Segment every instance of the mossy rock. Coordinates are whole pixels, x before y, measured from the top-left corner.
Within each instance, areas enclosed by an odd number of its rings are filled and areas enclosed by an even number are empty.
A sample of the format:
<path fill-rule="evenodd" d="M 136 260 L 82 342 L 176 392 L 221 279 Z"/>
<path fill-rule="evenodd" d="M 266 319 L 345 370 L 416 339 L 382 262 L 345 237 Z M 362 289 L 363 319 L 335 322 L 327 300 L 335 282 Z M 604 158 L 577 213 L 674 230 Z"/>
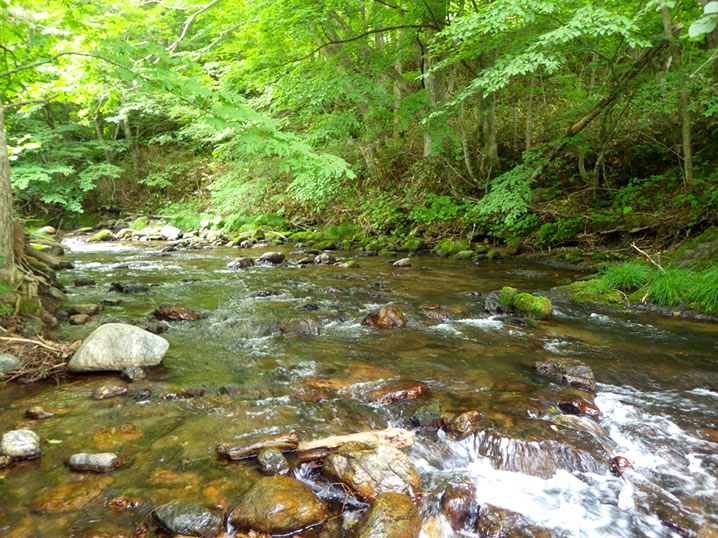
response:
<path fill-rule="evenodd" d="M 513 256 L 518 255 L 520 251 L 522 246 L 520 241 L 510 241 L 504 249 L 504 255 L 509 256 Z"/>
<path fill-rule="evenodd" d="M 383 247 L 383 246 L 380 242 L 374 241 L 370 242 L 365 245 L 365 250 L 380 251 Z"/>
<path fill-rule="evenodd" d="M 352 248 L 353 242 L 352 240 L 346 239 L 341 241 L 341 248 L 345 250 L 348 250 Z"/>
<path fill-rule="evenodd" d="M 308 231 L 298 231 L 293 233 L 288 236 L 290 240 L 297 241 L 305 241 L 314 239 L 315 233 Z"/>
<path fill-rule="evenodd" d="M 489 251 L 489 247 L 485 245 L 478 245 L 474 247 L 474 252 L 478 254 L 484 254 L 488 252 Z"/>
<path fill-rule="evenodd" d="M 492 249 L 488 251 L 486 255 L 489 260 L 493 260 L 502 257 L 502 252 L 496 249 Z"/>
<path fill-rule="evenodd" d="M 513 306 L 517 311 L 528 315 L 536 319 L 543 319 L 549 317 L 552 312 L 552 303 L 547 297 L 539 296 L 535 296 L 528 293 L 519 293 L 514 296 L 513 301 Z"/>
<path fill-rule="evenodd" d="M 383 249 L 378 252 L 378 256 L 382 256 L 393 257 L 397 255 L 397 252 L 395 250 L 387 249 Z"/>
<path fill-rule="evenodd" d="M 251 232 L 257 230 L 259 226 L 255 223 L 247 223 L 240 226 L 240 227 L 238 231 L 241 233 Z"/>
<path fill-rule="evenodd" d="M 464 250 L 454 255 L 453 258 L 457 260 L 466 260 L 473 259 L 476 255 L 474 251 L 470 250 Z"/>
<path fill-rule="evenodd" d="M 331 240 L 325 240 L 316 242 L 313 246 L 317 249 L 320 250 L 336 250 L 338 246 L 338 242 Z"/>
<path fill-rule="evenodd" d="M 272 240 L 272 242 L 275 245 L 279 246 L 284 244 L 284 242 L 282 239 L 279 238 Z"/>
<path fill-rule="evenodd" d="M 508 286 L 504 286 L 499 294 L 498 300 L 501 305 L 507 308 L 512 307 L 514 299 L 518 292 L 515 288 Z"/>
<path fill-rule="evenodd" d="M 442 241 L 435 246 L 433 250 L 441 256 L 446 257 L 454 256 L 455 255 L 462 251 L 469 250 L 469 244 L 467 241 L 463 240 L 454 241 L 454 240 L 447 239 Z"/>
<path fill-rule="evenodd" d="M 77 229 L 76 232 L 79 233 L 88 233 L 92 231 L 93 231 L 93 227 L 89 226 L 85 226 L 87 227 L 82 227 Z"/>
<path fill-rule="evenodd" d="M 565 261 L 572 264 L 579 264 L 584 261 L 584 257 L 582 251 L 570 251 L 564 255 Z"/>
<path fill-rule="evenodd" d="M 260 229 L 256 229 L 250 238 L 254 241 L 260 241 L 264 239 L 265 239 L 265 235 L 263 231 Z"/>
<path fill-rule="evenodd" d="M 110 241 L 114 239 L 114 237 L 111 231 L 107 229 L 103 229 L 91 237 L 90 241 L 96 242 L 105 241 Z"/>
<path fill-rule="evenodd" d="M 424 244 L 423 240 L 419 237 L 409 236 L 404 242 L 400 249 L 400 250 L 404 251 L 415 252 L 423 248 Z"/>
<path fill-rule="evenodd" d="M 352 241 L 359 238 L 362 232 L 361 227 L 355 224 L 348 222 L 344 222 L 335 226 L 331 226 L 326 229 L 323 234 L 325 238 L 335 240 L 347 240 Z"/>
<path fill-rule="evenodd" d="M 620 304 L 624 302 L 624 297 L 618 290 L 605 290 L 597 286 L 597 280 L 589 280 L 587 281 L 576 281 L 566 286 L 562 286 L 555 288 L 558 290 L 565 290 L 569 292 L 572 300 L 577 303 L 584 304 L 595 304 L 599 303 L 608 304 Z"/>
<path fill-rule="evenodd" d="M 136 219 L 130 223 L 129 228 L 140 231 L 144 230 L 148 226 L 150 218 L 146 216 L 141 216 Z"/>

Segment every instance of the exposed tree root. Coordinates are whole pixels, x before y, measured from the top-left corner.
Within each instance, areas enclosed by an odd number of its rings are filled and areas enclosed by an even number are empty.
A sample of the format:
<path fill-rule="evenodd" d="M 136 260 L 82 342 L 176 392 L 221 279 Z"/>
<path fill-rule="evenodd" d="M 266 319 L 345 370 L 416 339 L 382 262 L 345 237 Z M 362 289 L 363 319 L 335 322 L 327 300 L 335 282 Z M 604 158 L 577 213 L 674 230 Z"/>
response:
<path fill-rule="evenodd" d="M 0 336 L 0 351 L 13 354 L 21 360 L 21 367 L 2 380 L 0 384 L 15 380 L 24 383 L 31 383 L 48 378 L 59 379 L 65 375 L 65 366 L 79 346 L 82 341 L 78 340 L 70 344 L 65 344 L 57 342 L 50 342 L 40 337 L 26 338 L 6 331 L 5 336 Z"/>

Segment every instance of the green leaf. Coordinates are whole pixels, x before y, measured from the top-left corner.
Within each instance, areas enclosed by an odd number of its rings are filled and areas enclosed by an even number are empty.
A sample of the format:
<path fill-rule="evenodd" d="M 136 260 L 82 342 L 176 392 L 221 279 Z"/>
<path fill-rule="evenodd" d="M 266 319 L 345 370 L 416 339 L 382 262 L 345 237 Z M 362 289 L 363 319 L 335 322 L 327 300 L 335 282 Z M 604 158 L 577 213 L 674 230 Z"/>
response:
<path fill-rule="evenodd" d="M 718 0 L 715 0 L 708 3 L 704 6 L 704 15 L 707 15 L 718 14 Z"/>
<path fill-rule="evenodd" d="M 690 38 L 694 38 L 711 32 L 717 27 L 718 21 L 712 17 L 704 17 L 697 20 L 690 25 L 688 33 Z"/>

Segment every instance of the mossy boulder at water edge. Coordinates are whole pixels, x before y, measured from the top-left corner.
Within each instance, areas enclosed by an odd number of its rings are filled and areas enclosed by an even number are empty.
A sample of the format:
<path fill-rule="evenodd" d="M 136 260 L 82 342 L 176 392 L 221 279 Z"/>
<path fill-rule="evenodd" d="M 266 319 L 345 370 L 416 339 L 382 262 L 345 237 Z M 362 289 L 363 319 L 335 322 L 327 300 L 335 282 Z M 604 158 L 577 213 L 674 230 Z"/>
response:
<path fill-rule="evenodd" d="M 515 310 L 521 313 L 526 314 L 536 319 L 543 319 L 549 317 L 552 312 L 552 303 L 547 297 L 539 296 L 535 296 L 528 293 L 520 293 L 515 295 L 512 303 Z"/>
<path fill-rule="evenodd" d="M 421 518 L 418 510 L 407 495 L 392 493 L 384 493 L 379 495 L 360 523 L 356 536 L 360 538 L 386 538 L 390 537 L 403 538 L 417 538 L 421 531 Z"/>
<path fill-rule="evenodd" d="M 455 241 L 453 240 L 447 239 L 440 242 L 434 247 L 433 251 L 441 256 L 446 257 L 454 256 L 455 255 L 462 251 L 470 250 L 470 246 L 468 242 L 464 240 L 459 240 Z"/>
<path fill-rule="evenodd" d="M 500 305 L 507 308 L 512 308 L 514 299 L 518 292 L 515 288 L 508 286 L 504 286 L 501 290 L 498 296 L 498 301 Z"/>
<path fill-rule="evenodd" d="M 89 240 L 94 242 L 109 241 L 113 240 L 115 238 L 111 231 L 107 229 L 103 229 L 92 236 Z"/>
<path fill-rule="evenodd" d="M 410 236 L 405 240 L 400 249 L 402 251 L 406 251 L 415 252 L 423 248 L 424 244 L 423 240 L 419 237 Z"/>

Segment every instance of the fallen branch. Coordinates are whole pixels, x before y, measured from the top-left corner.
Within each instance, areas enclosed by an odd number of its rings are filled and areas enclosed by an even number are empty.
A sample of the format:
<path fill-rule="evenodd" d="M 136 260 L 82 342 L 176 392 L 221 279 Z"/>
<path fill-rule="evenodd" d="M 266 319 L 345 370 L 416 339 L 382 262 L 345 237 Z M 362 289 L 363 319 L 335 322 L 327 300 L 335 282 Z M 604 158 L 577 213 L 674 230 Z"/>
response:
<path fill-rule="evenodd" d="M 297 449 L 298 443 L 298 437 L 296 433 L 292 432 L 291 433 L 265 437 L 253 437 L 244 444 L 240 446 L 232 446 L 228 444 L 219 444 L 216 448 L 218 454 L 232 460 L 237 460 L 244 459 L 256 456 L 262 449 L 269 448 L 275 448 L 284 451 L 293 451 Z"/>
<path fill-rule="evenodd" d="M 64 350 L 61 347 L 48 344 L 41 340 L 33 340 L 24 338 L 12 337 L 0 337 L 0 340 L 11 342 L 26 343 L 37 345 L 44 348 L 54 352 L 60 352 Z"/>
<path fill-rule="evenodd" d="M 404 448 L 413 445 L 415 435 L 411 431 L 399 428 L 391 428 L 383 430 L 375 430 L 346 435 L 332 436 L 316 440 L 300 442 L 297 447 L 297 451 L 300 458 L 308 453 L 318 451 L 318 453 L 324 450 L 329 451 L 340 447 L 350 442 L 361 442 L 370 444 L 379 443 L 387 444 L 399 448 Z"/>
<path fill-rule="evenodd" d="M 658 263 L 647 253 L 638 247 L 635 243 L 636 242 L 632 242 L 631 247 L 638 251 L 641 254 L 647 258 L 653 265 L 657 267 L 660 271 L 665 273 L 665 269 Z"/>

